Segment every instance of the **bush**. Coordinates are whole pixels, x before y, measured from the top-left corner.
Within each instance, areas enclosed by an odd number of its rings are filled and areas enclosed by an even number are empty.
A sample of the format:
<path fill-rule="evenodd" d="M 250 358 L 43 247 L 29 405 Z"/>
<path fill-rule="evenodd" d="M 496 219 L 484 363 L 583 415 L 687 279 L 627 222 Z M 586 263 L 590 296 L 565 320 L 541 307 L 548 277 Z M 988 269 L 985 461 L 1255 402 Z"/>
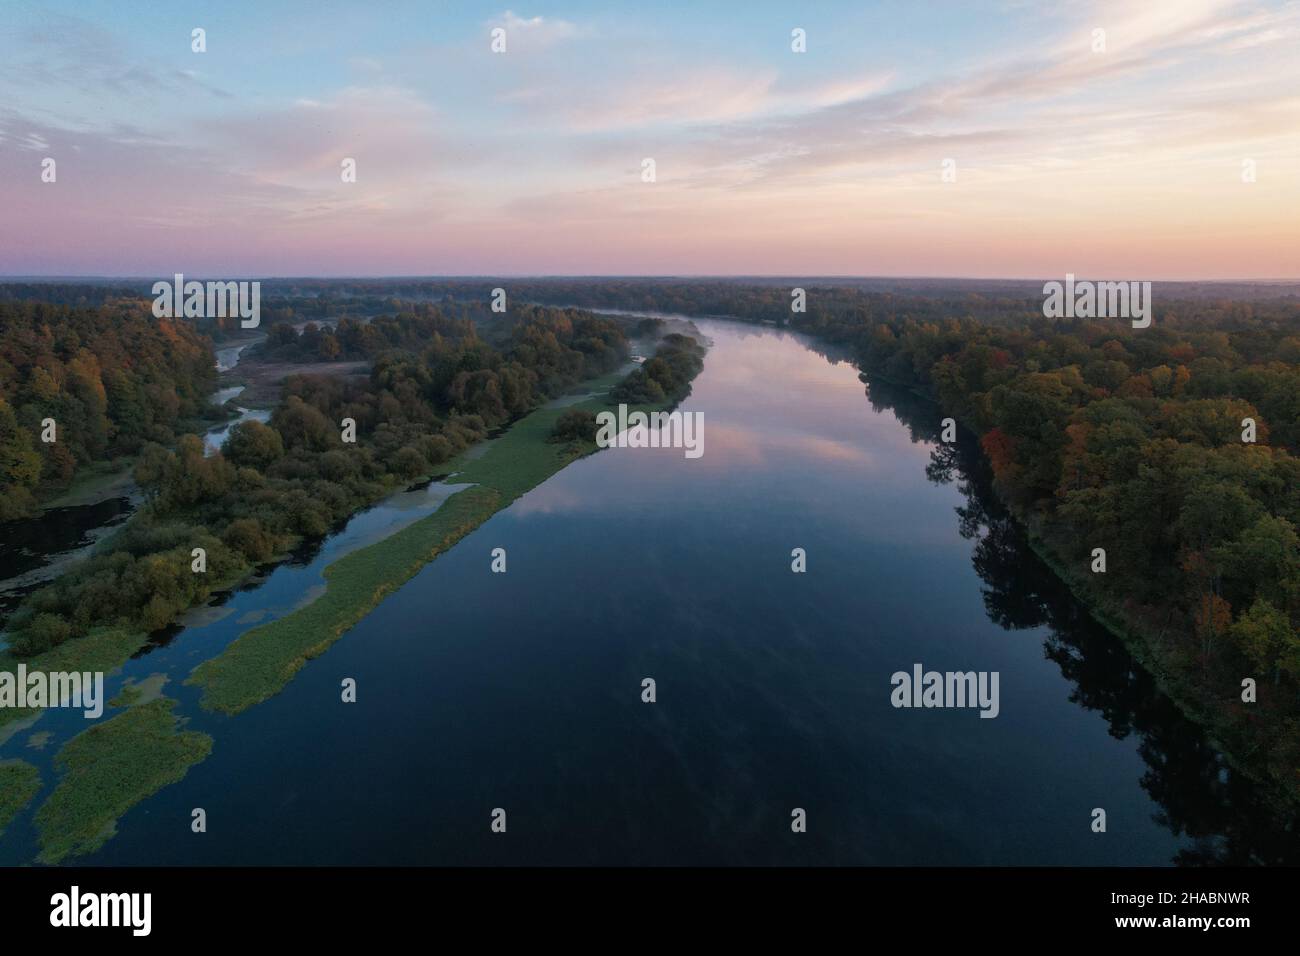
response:
<path fill-rule="evenodd" d="M 402 447 L 392 457 L 390 465 L 394 473 L 403 478 L 409 480 L 418 477 L 426 472 L 428 468 L 428 464 L 416 449 L 409 447 Z"/>
<path fill-rule="evenodd" d="M 59 645 L 71 637 L 73 633 L 73 627 L 61 617 L 48 613 L 38 613 L 22 632 L 11 639 L 11 649 L 16 655 L 25 657 L 41 653 Z"/>
<path fill-rule="evenodd" d="M 284 455 L 284 447 L 280 434 L 275 429 L 255 420 L 248 420 L 234 425 L 221 449 L 225 458 L 237 466 L 245 466 L 263 470 Z"/>
<path fill-rule="evenodd" d="M 567 442 L 574 441 L 586 443 L 595 443 L 597 430 L 596 416 L 588 410 L 574 408 L 567 410 L 559 417 L 548 439 L 553 442 Z"/>
<path fill-rule="evenodd" d="M 242 518 L 231 522 L 222 538 L 228 546 L 244 555 L 250 561 L 256 563 L 269 559 L 274 551 L 273 543 L 264 531 L 259 521 L 254 518 Z"/>

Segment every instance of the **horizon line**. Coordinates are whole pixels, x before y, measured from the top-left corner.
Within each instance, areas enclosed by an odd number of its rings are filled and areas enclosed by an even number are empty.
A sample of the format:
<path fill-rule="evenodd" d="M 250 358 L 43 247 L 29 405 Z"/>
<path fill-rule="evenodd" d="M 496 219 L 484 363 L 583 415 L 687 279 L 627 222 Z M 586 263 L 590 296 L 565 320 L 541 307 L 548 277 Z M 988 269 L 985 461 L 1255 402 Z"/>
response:
<path fill-rule="evenodd" d="M 880 274 L 704 273 L 525 273 L 399 274 L 395 273 L 319 274 L 242 274 L 198 272 L 190 276 L 219 276 L 228 280 L 286 281 L 291 280 L 404 280 L 437 281 L 495 279 L 531 279 L 535 280 L 568 279 L 604 280 L 613 279 L 655 280 L 772 280 L 783 279 L 809 281 L 889 281 L 912 280 L 991 283 L 1056 281 L 1062 276 L 980 276 L 913 274 L 886 275 Z M 1167 284 L 1263 284 L 1300 285 L 1300 277 L 1210 278 L 1088 279 L 1086 273 L 1061 273 L 1074 276 L 1082 281 L 1144 281 Z M 0 274 L 0 283 L 27 281 L 47 282 L 62 281 L 163 281 L 158 274 Z"/>

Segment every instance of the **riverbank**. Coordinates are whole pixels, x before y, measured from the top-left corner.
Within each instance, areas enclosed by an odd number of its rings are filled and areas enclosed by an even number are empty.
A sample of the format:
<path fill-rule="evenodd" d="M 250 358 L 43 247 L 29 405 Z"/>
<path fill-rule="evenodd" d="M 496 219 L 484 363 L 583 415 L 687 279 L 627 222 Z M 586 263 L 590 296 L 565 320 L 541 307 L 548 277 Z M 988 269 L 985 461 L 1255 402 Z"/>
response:
<path fill-rule="evenodd" d="M 1171 638 L 1171 621 L 1188 628 L 1185 612 L 1177 608 L 1127 608 L 1099 589 L 1092 576 L 1078 569 L 1069 552 L 1071 543 L 1060 529 L 1051 529 L 1036 515 L 1014 505 L 996 482 L 992 490 L 1024 533 L 1026 542 L 1089 614 L 1129 652 L 1184 717 L 1205 731 L 1211 743 L 1229 764 L 1270 792 L 1270 802 L 1294 814 L 1300 803 L 1300 772 L 1296 768 L 1295 748 L 1280 756 L 1261 744 L 1269 739 L 1260 732 L 1268 723 L 1265 703 L 1243 704 L 1237 692 L 1212 688 Z M 890 378 L 876 369 L 868 371 L 857 353 L 850 358 L 865 383 L 876 379 L 939 406 L 935 395 Z M 844 340 L 793 327 L 823 347 L 845 348 Z M 745 325 L 759 325 L 759 321 L 731 316 L 722 318 Z M 980 435 L 962 415 L 953 413 L 972 435 Z M 646 311 L 624 311 L 624 315 L 655 315 Z M 1163 621 L 1153 615 L 1168 612 Z"/>
<path fill-rule="evenodd" d="M 203 687 L 203 707 L 228 714 L 237 714 L 278 693 L 308 661 L 324 652 L 379 603 L 428 564 L 513 501 L 576 460 L 599 450 L 594 442 L 558 444 L 548 440 L 559 417 L 574 408 L 596 412 L 608 406 L 606 394 L 622 377 L 613 373 L 584 386 L 597 394 L 578 403 L 553 402 L 519 420 L 478 454 L 475 447 L 451 463 L 447 483 L 474 485 L 449 497 L 437 511 L 377 543 L 352 553 L 325 569 L 326 589 L 315 601 L 278 620 L 246 632 L 217 656 L 197 666 L 187 682 Z M 647 411 L 666 409 L 667 405 L 638 407 Z"/>
<path fill-rule="evenodd" d="M 130 497 L 136 490 L 132 472 L 135 458 L 124 458 L 113 461 L 83 466 L 69 487 L 53 498 L 40 503 L 40 511 L 46 511 L 57 508 L 87 506 L 118 497 Z"/>
<path fill-rule="evenodd" d="M 1115 638 L 1142 667 L 1160 690 L 1187 720 L 1201 728 L 1229 765 L 1265 788 L 1275 809 L 1294 814 L 1300 807 L 1300 773 L 1293 767 L 1272 768 L 1258 758 L 1259 747 L 1243 735 L 1242 718 L 1236 698 L 1226 700 L 1213 697 L 1173 656 L 1173 646 L 1167 639 L 1167 629 L 1154 630 L 1151 625 L 1135 616 L 1097 588 L 1090 575 L 1084 574 L 1067 558 L 1068 542 L 1053 534 L 1040 516 L 1032 515 L 1014 504 L 994 481 L 991 489 L 1023 533 L 1030 550 L 1047 566 L 1089 616 Z M 880 380 L 939 408 L 937 399 L 923 390 L 892 380 L 877 371 L 866 371 L 855 361 L 863 381 Z M 955 419 L 973 436 L 980 433 L 959 415 Z"/>
<path fill-rule="evenodd" d="M 577 455 L 557 460 L 557 446 L 544 442 L 555 419 L 567 409 L 562 400 L 555 400 L 512 425 L 501 437 L 480 442 L 465 451 L 446 470 L 461 470 L 482 464 L 482 459 L 491 460 L 498 490 L 508 496 L 505 502 L 477 516 L 474 527 L 527 488 L 543 481 Z M 114 671 L 146 644 L 150 637 L 145 631 L 116 627 L 100 627 L 77 639 L 60 644 L 51 650 L 23 660 L 30 669 L 49 671 Z M 0 744 L 33 725 L 42 713 L 40 709 L 0 708 Z M 241 564 L 228 574 L 212 579 L 207 590 L 209 595 L 242 585 L 259 572 L 255 564 Z M 624 371 L 616 371 L 581 384 L 579 388 L 591 396 L 586 401 L 599 408 L 608 390 L 623 379 Z M 0 671 L 16 671 L 19 658 L 0 646 Z M 361 511 L 393 493 L 397 488 L 392 485 L 384 487 L 382 495 L 364 505 Z M 386 563 L 381 570 L 381 578 L 393 578 L 396 572 Z M 457 502 L 449 515 L 469 503 Z M 352 595 L 348 604 L 359 607 L 357 597 Z M 300 538 L 289 543 L 290 550 L 300 545 Z M 383 597 L 372 595 L 372 607 Z M 286 555 L 281 553 L 274 560 L 282 560 Z M 510 460 L 519 453 L 521 461 Z M 199 604 L 186 611 L 191 614 Z"/>
<path fill-rule="evenodd" d="M 375 542 L 348 553 L 324 569 L 325 584 L 316 598 L 282 618 L 239 635 L 217 656 L 195 667 L 186 683 L 201 685 L 204 708 L 236 715 L 279 692 L 308 660 L 322 653 L 387 596 L 427 564 L 512 501 L 580 457 L 595 451 L 596 445 L 558 444 L 548 440 L 558 417 L 576 406 L 596 411 L 607 405 L 609 390 L 624 379 L 625 369 L 582 383 L 580 402 L 556 399 L 514 423 L 501 436 L 478 443 L 448 465 L 447 485 L 472 485 L 449 495 L 435 512 Z M 34 813 L 41 862 L 54 863 L 93 851 L 112 837 L 117 819 L 131 807 L 182 777 L 212 749 L 211 736 L 182 731 L 173 699 L 136 693 L 129 684 L 108 705 L 127 709 L 69 739 L 54 757 L 59 781 Z M 147 644 L 150 635 L 100 627 L 84 637 L 23 661 L 28 667 L 50 671 L 116 671 Z M 34 726 L 43 710 L 0 710 L 0 744 Z M 21 767 L 21 791 L 15 782 L 10 820 L 41 792 L 40 774 L 32 766 Z M 238 585 L 253 573 L 244 568 L 237 579 L 214 582 L 214 591 Z M 15 669 L 18 660 L 0 651 L 0 669 Z"/>
<path fill-rule="evenodd" d="M 1066 586 L 1071 594 L 1093 619 L 1115 637 L 1152 678 L 1159 689 L 1188 720 L 1204 730 L 1212 744 L 1233 768 L 1261 785 L 1271 794 L 1276 808 L 1293 814 L 1300 809 L 1300 784 L 1292 767 L 1289 776 L 1251 759 L 1251 742 L 1243 739 L 1239 716 L 1236 720 L 1230 709 L 1236 701 L 1216 701 L 1209 697 L 1172 658 L 1163 632 L 1158 633 L 1133 618 L 1106 596 L 1102 594 L 1080 573 L 1072 569 L 1063 555 L 1061 545 L 1051 541 L 1036 522 L 1031 522 L 1019 510 L 1008 505 L 1008 510 L 1023 529 L 1029 546 Z"/>

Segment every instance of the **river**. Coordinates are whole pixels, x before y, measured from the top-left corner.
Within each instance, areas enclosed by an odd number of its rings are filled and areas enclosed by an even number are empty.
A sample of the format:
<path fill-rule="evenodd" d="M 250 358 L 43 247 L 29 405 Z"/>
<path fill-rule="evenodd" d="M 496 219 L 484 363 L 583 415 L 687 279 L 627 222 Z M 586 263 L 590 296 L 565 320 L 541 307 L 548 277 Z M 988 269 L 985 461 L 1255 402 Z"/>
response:
<path fill-rule="evenodd" d="M 1158 865 L 1176 862 L 1300 861 L 1294 837 L 1270 819 L 1252 782 L 1235 772 L 1112 637 L 1094 623 L 1033 554 L 987 489 L 974 448 L 936 446 L 940 411 L 881 382 L 865 387 L 854 368 L 797 334 L 721 321 L 695 320 L 713 346 L 683 410 L 704 415 L 704 455 L 688 460 L 679 449 L 611 448 L 573 464 L 499 513 L 399 589 L 273 698 L 232 719 L 203 712 L 185 674 L 247 628 L 285 612 L 320 588 L 320 570 L 345 551 L 434 508 L 448 487 L 435 484 L 355 517 L 339 535 L 161 638 L 108 683 L 162 674 L 190 728 L 214 735 L 212 756 L 121 818 L 117 833 L 87 864 L 941 864 Z M 973 709 L 893 708 L 891 675 L 919 663 L 928 670 L 998 672 L 1001 712 L 988 720 Z M 56 745 L 85 724 L 79 715 L 51 711 L 0 750 L 38 763 L 49 788 Z M 0 863 L 26 862 L 36 853 L 30 807 L 0 840 Z M 507 549 L 508 573 L 490 573 L 491 549 Z M 208 833 L 190 833 L 192 808 L 207 810 Z M 340 702 L 342 679 L 357 680 L 357 703 Z M 791 572 L 791 549 L 806 549 L 807 573 Z M 490 831 L 493 808 L 507 810 L 507 833 Z M 793 809 L 806 811 L 807 833 L 791 832 Z M 53 734 L 41 750 L 24 743 L 34 730 Z M 656 681 L 656 702 L 642 702 L 642 679 Z M 1106 810 L 1106 832 L 1093 832 L 1094 808 Z"/>
<path fill-rule="evenodd" d="M 216 453 L 223 445 L 234 427 L 243 422 L 252 420 L 264 423 L 270 420 L 271 411 L 264 409 L 249 409 L 235 405 L 237 416 L 225 424 L 209 430 L 204 436 L 205 454 L 209 456 Z M 213 404 L 222 405 L 237 397 L 246 389 L 241 385 L 219 389 L 212 398 Z"/>

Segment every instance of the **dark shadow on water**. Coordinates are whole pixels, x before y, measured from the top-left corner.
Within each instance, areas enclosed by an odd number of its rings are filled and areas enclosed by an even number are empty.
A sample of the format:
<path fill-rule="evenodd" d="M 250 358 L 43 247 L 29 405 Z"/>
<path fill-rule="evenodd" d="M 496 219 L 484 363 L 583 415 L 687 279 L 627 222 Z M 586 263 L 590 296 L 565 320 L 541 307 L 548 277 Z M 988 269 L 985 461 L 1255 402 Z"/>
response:
<path fill-rule="evenodd" d="M 185 625 L 178 622 L 172 622 L 164 627 L 150 633 L 142 646 L 131 655 L 131 659 L 139 659 L 171 644 L 179 634 L 185 630 Z"/>
<path fill-rule="evenodd" d="M 404 490 L 408 493 L 411 493 L 427 489 L 432 485 L 442 482 L 451 476 L 451 472 L 432 476 L 428 478 L 417 481 L 409 486 Z"/>
<path fill-rule="evenodd" d="M 890 411 L 907 428 L 913 441 L 935 443 L 926 475 L 934 483 L 954 483 L 966 501 L 956 510 L 960 533 L 975 544 L 972 563 L 984 584 L 983 599 L 989 618 L 1009 631 L 1046 627 L 1049 632 L 1043 652 L 1073 685 L 1070 701 L 1104 716 L 1115 739 L 1138 738 L 1138 751 L 1147 766 L 1140 785 L 1162 809 L 1156 820 L 1173 832 L 1194 841 L 1192 847 L 1179 852 L 1172 862 L 1181 865 L 1295 865 L 1300 862 L 1300 835 L 1296 829 L 1294 811 L 1275 806 L 1264 787 L 1230 766 L 1199 726 L 1188 720 L 1118 639 L 1094 619 L 1029 545 L 1024 532 L 992 490 L 991 475 L 974 436 L 962 431 L 953 445 L 940 443 L 942 412 L 936 405 L 903 388 L 872 379 L 867 390 L 872 409 Z"/>

